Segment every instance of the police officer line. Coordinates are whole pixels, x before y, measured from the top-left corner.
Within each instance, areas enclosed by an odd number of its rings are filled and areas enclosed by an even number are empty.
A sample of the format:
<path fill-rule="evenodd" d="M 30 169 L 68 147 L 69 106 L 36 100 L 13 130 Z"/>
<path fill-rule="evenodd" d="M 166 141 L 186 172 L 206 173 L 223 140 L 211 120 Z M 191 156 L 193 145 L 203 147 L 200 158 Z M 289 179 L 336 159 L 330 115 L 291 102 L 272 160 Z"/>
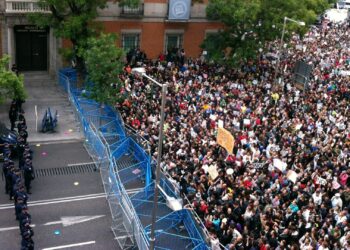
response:
<path fill-rule="evenodd" d="M 98 194 L 93 194 L 76 196 L 59 198 L 43 200 L 34 201 L 28 202 L 28 205 L 32 206 L 36 206 L 53 204 L 71 202 L 78 201 L 95 199 L 102 198 L 106 198 L 106 194 L 104 193 L 96 193 Z M 135 189 L 130 189 L 126 190 L 128 195 L 133 194 L 134 194 L 142 190 L 142 188 L 137 188 Z M 2 204 L 4 205 L 0 205 L 0 210 L 9 209 L 14 207 L 14 205 L 12 204 Z"/>

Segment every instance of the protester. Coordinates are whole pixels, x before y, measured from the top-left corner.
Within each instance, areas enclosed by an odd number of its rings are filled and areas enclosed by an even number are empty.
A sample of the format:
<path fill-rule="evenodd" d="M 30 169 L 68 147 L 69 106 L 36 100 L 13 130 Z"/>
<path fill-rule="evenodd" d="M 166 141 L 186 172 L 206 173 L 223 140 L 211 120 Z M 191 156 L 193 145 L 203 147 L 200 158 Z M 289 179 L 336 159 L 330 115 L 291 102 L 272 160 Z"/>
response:
<path fill-rule="evenodd" d="M 299 245 L 306 249 L 346 249 L 350 244 L 350 177 L 350 124 L 349 120 L 350 82 L 350 30 L 348 25 L 331 25 L 313 28 L 302 38 L 292 34 L 290 44 L 283 51 L 280 64 L 282 74 L 280 83 L 274 84 L 277 61 L 270 54 L 276 53 L 279 41 L 268 44 L 268 54 L 261 54 L 257 60 L 245 63 L 239 70 L 190 58 L 181 58 L 177 63 L 173 52 L 162 62 L 141 62 L 149 75 L 160 82 L 169 84 L 165 110 L 164 143 L 161 167 L 178 182 L 182 195 L 186 195 L 212 235 L 229 249 L 298 249 Z M 125 85 L 124 91 L 129 93 L 127 100 L 116 105 L 125 121 L 152 144 L 152 156 L 156 157 L 160 117 L 160 90 L 146 79 L 125 72 L 121 77 Z M 296 61 L 302 61 L 314 67 L 306 87 L 295 84 L 293 71 Z M 232 133 L 235 140 L 234 152 L 230 154 L 215 141 L 219 124 Z M 217 177 L 210 174 L 209 169 L 216 169 Z"/>

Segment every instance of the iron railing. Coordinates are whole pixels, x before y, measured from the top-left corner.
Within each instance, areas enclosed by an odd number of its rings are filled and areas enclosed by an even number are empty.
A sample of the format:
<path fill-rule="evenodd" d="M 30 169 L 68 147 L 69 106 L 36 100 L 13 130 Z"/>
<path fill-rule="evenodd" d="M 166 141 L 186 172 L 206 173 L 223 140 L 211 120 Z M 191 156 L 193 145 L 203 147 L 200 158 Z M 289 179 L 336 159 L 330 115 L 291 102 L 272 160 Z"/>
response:
<path fill-rule="evenodd" d="M 144 4 L 139 4 L 139 5 L 135 7 L 123 6 L 121 8 L 121 15 L 124 16 L 133 16 L 131 17 L 139 16 L 143 16 L 144 12 Z"/>
<path fill-rule="evenodd" d="M 8 13 L 32 13 L 36 12 L 49 13 L 51 12 L 49 6 L 44 6 L 39 4 L 37 0 L 6 0 L 6 7 L 5 12 Z"/>

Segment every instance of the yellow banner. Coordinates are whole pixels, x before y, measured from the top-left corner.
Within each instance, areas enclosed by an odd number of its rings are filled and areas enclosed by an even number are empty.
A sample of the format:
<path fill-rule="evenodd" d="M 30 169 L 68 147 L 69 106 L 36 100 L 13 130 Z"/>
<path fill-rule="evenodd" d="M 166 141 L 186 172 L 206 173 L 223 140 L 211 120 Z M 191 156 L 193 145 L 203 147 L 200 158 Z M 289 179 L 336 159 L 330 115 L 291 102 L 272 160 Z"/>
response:
<path fill-rule="evenodd" d="M 206 104 L 201 107 L 205 110 L 206 110 L 210 108 L 210 105 Z"/>
<path fill-rule="evenodd" d="M 234 146 L 235 141 L 234 138 L 231 133 L 227 130 L 219 127 L 218 130 L 217 139 L 217 143 L 221 146 L 226 149 L 229 154 L 233 154 L 232 153 Z"/>

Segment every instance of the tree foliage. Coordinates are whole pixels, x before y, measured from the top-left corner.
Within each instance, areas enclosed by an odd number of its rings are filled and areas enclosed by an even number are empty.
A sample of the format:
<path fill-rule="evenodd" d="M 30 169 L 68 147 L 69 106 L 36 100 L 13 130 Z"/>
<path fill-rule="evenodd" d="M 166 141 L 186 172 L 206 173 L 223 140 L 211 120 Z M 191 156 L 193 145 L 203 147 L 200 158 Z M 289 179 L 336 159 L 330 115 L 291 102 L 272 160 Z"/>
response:
<path fill-rule="evenodd" d="M 90 37 L 96 35 L 96 26 L 91 22 L 96 18 L 98 14 L 97 10 L 100 8 L 105 8 L 107 0 L 39 0 L 39 5 L 44 6 L 48 6 L 52 14 L 42 13 L 32 13 L 29 17 L 32 22 L 40 27 L 49 26 L 53 28 L 55 36 L 58 37 L 70 40 L 72 44 L 73 54 L 77 62 L 77 67 L 79 70 L 83 68 L 83 62 L 77 54 L 80 47 L 85 48 L 86 46 L 86 40 Z"/>
<path fill-rule="evenodd" d="M 98 14 L 98 9 L 106 8 L 108 0 L 39 0 L 38 2 L 39 6 L 48 6 L 52 14 L 44 13 L 35 13 L 29 14 L 29 19 L 35 24 L 41 27 L 50 26 L 54 31 L 55 36 L 66 39 L 71 41 L 72 45 L 72 50 L 71 52 L 66 49 L 62 51 L 65 58 L 69 56 L 76 60 L 78 71 L 83 72 L 84 70 L 84 63 L 82 59 L 78 54 L 78 51 L 87 47 L 87 39 L 96 35 L 101 31 L 102 27 L 100 24 L 94 21 Z M 139 5 L 140 0 L 119 0 L 113 2 L 119 2 L 119 6 L 126 6 L 135 7 Z"/>
<path fill-rule="evenodd" d="M 303 21 L 307 24 L 312 24 L 316 19 L 329 5 L 328 0 L 210 0 L 207 9 L 207 18 L 221 21 L 226 27 L 214 37 L 209 37 L 205 40 L 203 46 L 209 53 L 209 55 L 215 59 L 223 58 L 224 53 L 228 61 L 235 62 L 253 57 L 266 41 L 270 41 L 280 37 L 282 30 L 284 17 L 288 17 L 296 20 Z M 287 31 L 296 31 L 301 34 L 306 31 L 307 27 L 302 27 L 292 22 L 288 22 Z M 226 53 L 222 52 L 226 49 Z"/>
<path fill-rule="evenodd" d="M 140 2 L 140 0 L 119 0 L 118 3 L 119 1 L 119 6 L 137 7 L 139 6 Z"/>
<path fill-rule="evenodd" d="M 85 61 L 88 77 L 88 81 L 92 83 L 88 85 L 89 97 L 94 100 L 102 104 L 113 104 L 121 98 L 120 92 L 122 85 L 118 78 L 123 69 L 123 62 L 122 60 L 124 56 L 123 51 L 121 48 L 116 47 L 116 36 L 113 34 L 102 34 L 98 37 L 92 37 L 87 40 L 87 45 L 88 49 L 79 52 Z"/>
<path fill-rule="evenodd" d="M 25 100 L 26 96 L 25 90 L 24 87 L 23 75 L 17 76 L 16 73 L 15 73 L 8 69 L 9 62 L 10 58 L 8 55 L 6 55 L 0 59 L 0 103 L 3 103 L 5 100 L 10 99 L 16 99 Z"/>

